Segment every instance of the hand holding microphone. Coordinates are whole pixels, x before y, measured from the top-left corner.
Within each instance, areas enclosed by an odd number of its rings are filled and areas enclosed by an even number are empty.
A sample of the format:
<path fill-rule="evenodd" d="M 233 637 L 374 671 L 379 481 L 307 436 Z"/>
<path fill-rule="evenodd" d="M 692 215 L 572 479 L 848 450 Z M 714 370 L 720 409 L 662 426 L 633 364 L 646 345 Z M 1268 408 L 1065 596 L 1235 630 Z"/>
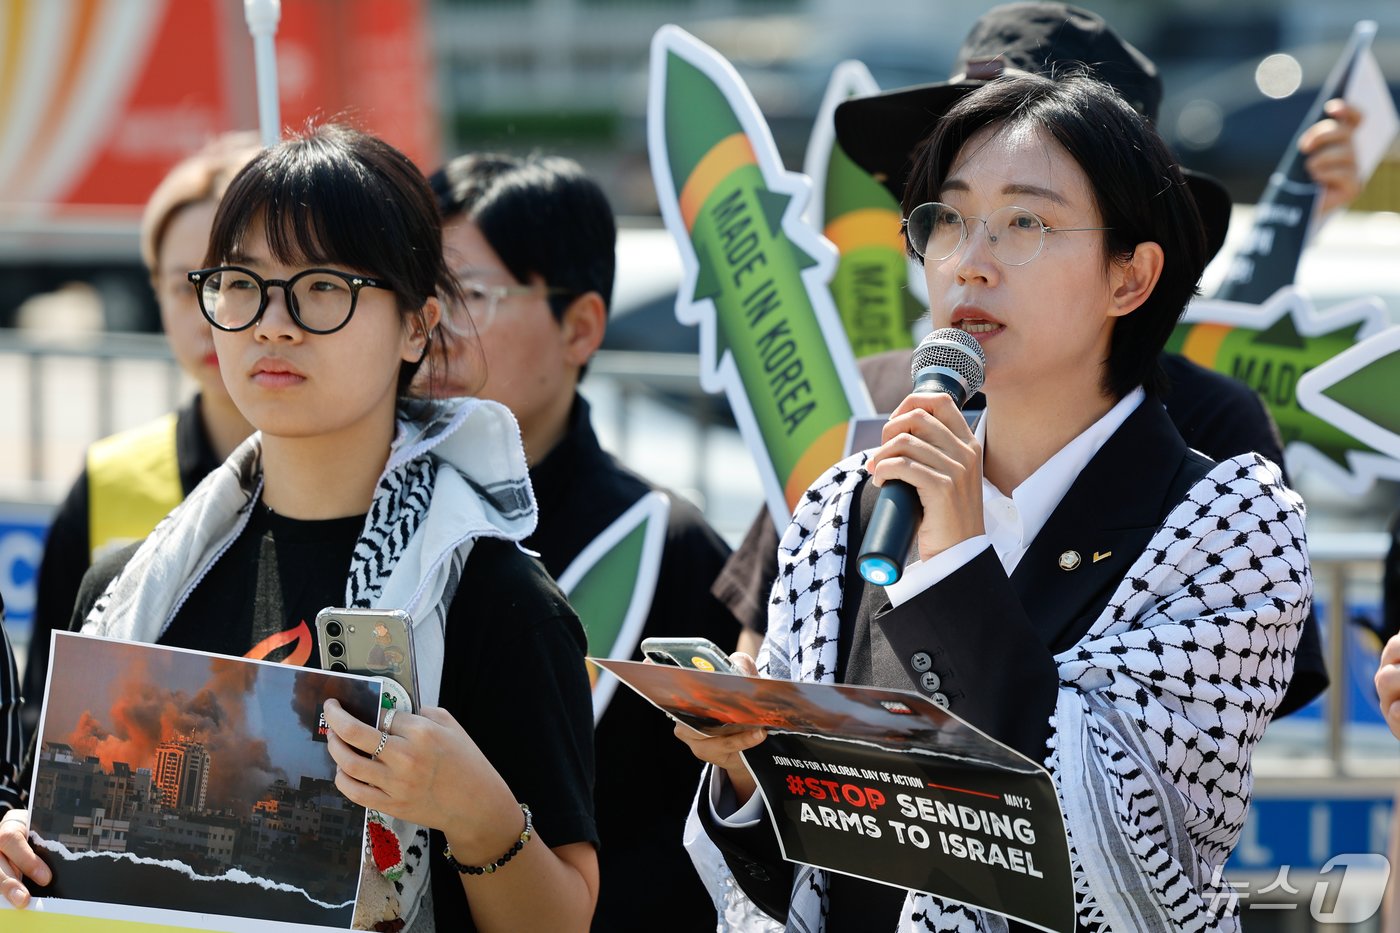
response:
<path fill-rule="evenodd" d="M 886 587 L 899 579 L 923 512 L 918 490 L 904 479 L 889 479 L 883 483 L 858 555 L 858 569 L 864 580 Z M 958 411 L 983 384 L 986 358 L 977 340 L 957 328 L 943 328 L 928 334 L 915 351 L 911 363 L 914 393 L 939 393 L 949 395 Z M 922 432 L 919 427 L 928 424 L 930 412 L 912 407 L 906 401 L 886 425 L 884 452 L 897 437 L 903 447 L 915 449 L 933 464 L 911 460 L 899 470 L 911 474 L 927 473 L 942 464 L 953 471 L 959 462 L 937 446 L 937 437 L 957 426 L 932 427 Z M 883 463 L 900 454 L 888 452 L 872 461 L 872 473 Z M 963 433 L 971 437 L 959 413 L 958 421 Z M 919 436 L 931 432 L 934 437 Z"/>

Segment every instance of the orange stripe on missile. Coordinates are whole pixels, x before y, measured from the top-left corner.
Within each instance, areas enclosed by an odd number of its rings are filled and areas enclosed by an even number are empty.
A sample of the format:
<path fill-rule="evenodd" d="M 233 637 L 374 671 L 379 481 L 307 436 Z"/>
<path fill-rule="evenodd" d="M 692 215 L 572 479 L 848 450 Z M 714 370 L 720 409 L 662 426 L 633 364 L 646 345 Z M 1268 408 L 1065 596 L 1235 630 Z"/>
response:
<path fill-rule="evenodd" d="M 842 459 L 849 427 L 848 423 L 844 421 L 833 425 L 816 438 L 808 449 L 799 457 L 785 483 L 784 494 L 790 511 L 795 511 L 807 489 L 829 468 Z"/>
<path fill-rule="evenodd" d="M 824 230 L 825 236 L 834 243 L 842 254 L 867 246 L 891 247 L 903 251 L 903 241 L 900 232 L 900 218 L 898 212 L 879 208 L 868 208 L 848 212 L 831 221 Z"/>
<path fill-rule="evenodd" d="M 1234 328 L 1221 324 L 1203 323 L 1193 325 L 1186 335 L 1181 352 L 1183 356 L 1206 368 L 1213 368 L 1223 342 Z"/>
<path fill-rule="evenodd" d="M 686 181 L 679 198 L 681 214 L 688 230 L 693 230 L 696 218 L 705 202 L 719 183 L 736 169 L 757 164 L 756 157 L 747 136 L 742 133 L 735 133 L 723 139 L 711 148 L 699 162 Z"/>

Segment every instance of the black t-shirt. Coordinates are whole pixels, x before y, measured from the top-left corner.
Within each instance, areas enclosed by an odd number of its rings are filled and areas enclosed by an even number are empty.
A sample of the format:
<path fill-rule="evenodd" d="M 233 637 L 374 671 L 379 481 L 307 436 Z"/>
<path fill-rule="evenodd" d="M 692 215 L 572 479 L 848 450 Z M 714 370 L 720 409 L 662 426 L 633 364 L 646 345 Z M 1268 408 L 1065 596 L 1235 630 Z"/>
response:
<path fill-rule="evenodd" d="M 344 607 L 347 576 L 355 543 L 364 524 L 363 516 L 314 521 L 297 520 L 277 515 L 259 502 L 254 505 L 247 526 L 194 590 L 159 640 L 165 645 L 304 666 L 320 667 L 314 623 L 317 613 L 326 606 Z"/>
<path fill-rule="evenodd" d="M 540 839 L 553 848 L 577 842 L 597 843 L 592 800 L 593 757 L 591 708 L 582 627 L 544 567 L 507 541 L 481 538 L 473 547 L 448 614 L 444 661 L 438 705 L 454 715 L 521 802 L 530 805 Z M 351 553 L 364 517 L 314 521 L 289 520 L 258 505 L 244 530 L 197 585 L 159 641 L 168 645 L 319 667 L 313 620 L 321 607 L 343 605 Z M 433 831 L 429 842 L 435 921 L 441 930 L 475 931 L 459 876 L 442 858 L 443 834 Z M 134 551 L 134 545 L 100 560 L 84 579 L 78 600 L 81 618 Z"/>

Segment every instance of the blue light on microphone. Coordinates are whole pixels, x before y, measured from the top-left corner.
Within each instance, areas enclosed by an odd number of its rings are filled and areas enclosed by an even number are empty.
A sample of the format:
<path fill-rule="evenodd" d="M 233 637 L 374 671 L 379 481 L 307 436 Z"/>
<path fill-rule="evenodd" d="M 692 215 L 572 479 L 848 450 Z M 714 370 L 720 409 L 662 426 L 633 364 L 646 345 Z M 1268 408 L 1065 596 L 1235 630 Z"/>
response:
<path fill-rule="evenodd" d="M 888 559 L 878 556 L 870 556 L 859 560 L 859 571 L 863 579 L 875 585 L 886 586 L 897 581 L 900 574 L 900 569 Z"/>

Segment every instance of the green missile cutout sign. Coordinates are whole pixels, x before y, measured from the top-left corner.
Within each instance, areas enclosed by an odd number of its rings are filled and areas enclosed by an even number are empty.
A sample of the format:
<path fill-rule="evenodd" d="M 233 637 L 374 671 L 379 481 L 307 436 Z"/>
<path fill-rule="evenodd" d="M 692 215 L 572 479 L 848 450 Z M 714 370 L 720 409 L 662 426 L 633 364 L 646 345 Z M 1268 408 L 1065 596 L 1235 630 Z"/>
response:
<path fill-rule="evenodd" d="M 575 610 L 587 634 L 590 655 L 630 661 L 637 649 L 651 606 L 664 549 L 670 504 L 667 495 L 654 491 L 642 497 L 590 542 L 559 576 L 558 583 Z M 589 664 L 595 722 L 600 720 L 618 684 L 615 677 Z"/>
<path fill-rule="evenodd" d="M 1377 478 L 1400 479 L 1400 342 L 1379 299 L 1359 299 L 1319 313 L 1305 294 L 1290 286 L 1282 289 L 1262 305 L 1214 300 L 1193 302 L 1168 342 L 1167 350 L 1181 354 L 1201 365 L 1244 382 L 1260 395 L 1279 428 L 1290 470 L 1316 469 L 1338 488 L 1357 495 L 1367 490 Z"/>
<path fill-rule="evenodd" d="M 1392 326 L 1346 350 L 1302 376 L 1298 385 L 1299 402 L 1307 410 L 1328 421 L 1390 459 L 1390 465 L 1400 461 L 1400 326 Z M 1384 475 L 1395 478 L 1393 471 Z"/>
<path fill-rule="evenodd" d="M 797 499 L 823 471 L 842 457 L 850 419 L 874 414 L 828 288 L 836 260 L 832 247 L 800 219 L 811 190 L 807 178 L 784 170 L 767 125 L 742 80 L 723 57 L 676 26 L 664 26 L 653 37 L 648 112 L 648 152 L 663 218 L 678 244 L 684 272 L 675 312 L 680 322 L 700 327 L 701 386 L 710 393 L 726 393 L 743 437 L 759 464 L 769 509 L 778 527 L 786 526 Z"/>
<path fill-rule="evenodd" d="M 849 158 L 834 137 L 834 112 L 844 100 L 878 93 L 878 85 L 863 62 L 843 61 L 834 69 L 812 130 L 803 167 L 815 190 L 805 216 L 834 244 L 841 256 L 829 287 L 853 350 L 857 358 L 914 345 L 911 327 L 926 308 L 910 291 L 911 277 L 900 229 L 901 207 L 888 190 Z"/>

